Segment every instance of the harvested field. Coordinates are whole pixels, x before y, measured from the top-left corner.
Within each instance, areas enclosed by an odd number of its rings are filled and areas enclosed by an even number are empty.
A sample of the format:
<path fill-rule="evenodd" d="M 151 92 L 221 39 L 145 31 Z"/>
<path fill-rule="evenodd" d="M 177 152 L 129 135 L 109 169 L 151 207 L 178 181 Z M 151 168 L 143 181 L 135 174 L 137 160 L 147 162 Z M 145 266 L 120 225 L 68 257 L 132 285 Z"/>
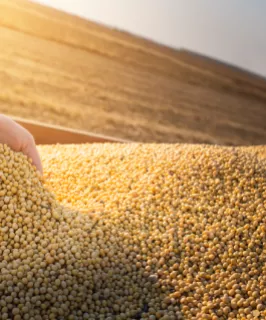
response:
<path fill-rule="evenodd" d="M 79 18 L 23 0 L 0 0 L 0 41 L 1 45 L 0 60 L 0 112 L 7 114 L 51 123 L 137 141 L 152 142 L 190 142 L 226 144 L 231 145 L 264 144 L 266 136 L 266 83 L 263 79 L 194 55 L 184 51 L 173 50 L 127 34 L 107 28 Z"/>

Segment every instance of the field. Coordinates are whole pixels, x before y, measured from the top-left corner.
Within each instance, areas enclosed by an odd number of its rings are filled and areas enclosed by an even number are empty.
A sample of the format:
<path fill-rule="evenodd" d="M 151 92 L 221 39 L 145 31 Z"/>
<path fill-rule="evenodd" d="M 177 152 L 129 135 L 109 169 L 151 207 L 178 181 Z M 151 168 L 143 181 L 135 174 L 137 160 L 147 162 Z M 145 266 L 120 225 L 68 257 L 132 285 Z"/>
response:
<path fill-rule="evenodd" d="M 211 143 L 231 145 L 264 144 L 266 136 L 266 80 L 186 51 L 170 49 L 137 37 L 115 30 L 36 4 L 22 0 L 0 0 L 0 112 L 7 114 L 70 127 L 137 141 L 154 142 L 187 142 Z"/>

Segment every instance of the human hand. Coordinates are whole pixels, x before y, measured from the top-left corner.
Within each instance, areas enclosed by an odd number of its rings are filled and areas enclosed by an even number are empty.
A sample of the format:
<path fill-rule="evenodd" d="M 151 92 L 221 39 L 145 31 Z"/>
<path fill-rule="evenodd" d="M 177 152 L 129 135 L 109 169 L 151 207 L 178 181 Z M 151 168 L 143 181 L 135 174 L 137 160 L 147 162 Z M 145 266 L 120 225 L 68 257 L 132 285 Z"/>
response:
<path fill-rule="evenodd" d="M 24 153 L 27 156 L 32 159 L 32 163 L 36 166 L 37 170 L 42 174 L 43 173 L 42 166 L 39 154 L 37 150 L 33 136 L 24 128 L 8 117 L 0 114 L 0 143 L 5 144 L 15 151 Z"/>

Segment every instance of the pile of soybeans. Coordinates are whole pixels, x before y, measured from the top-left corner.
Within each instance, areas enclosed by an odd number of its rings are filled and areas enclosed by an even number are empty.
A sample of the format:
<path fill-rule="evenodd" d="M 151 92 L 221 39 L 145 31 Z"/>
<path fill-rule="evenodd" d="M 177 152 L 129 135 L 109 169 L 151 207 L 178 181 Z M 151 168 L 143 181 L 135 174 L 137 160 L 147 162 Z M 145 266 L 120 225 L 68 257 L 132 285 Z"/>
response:
<path fill-rule="evenodd" d="M 266 319 L 266 162 L 260 149 L 215 147 L 191 145 L 92 144 L 94 145 L 44 146 L 40 147 L 45 173 L 42 179 L 24 155 L 12 151 L 6 146 L 0 146 L 0 319 L 28 320 L 63 319 L 117 320 L 136 319 L 163 320 L 186 319 L 202 320 L 209 319 Z"/>

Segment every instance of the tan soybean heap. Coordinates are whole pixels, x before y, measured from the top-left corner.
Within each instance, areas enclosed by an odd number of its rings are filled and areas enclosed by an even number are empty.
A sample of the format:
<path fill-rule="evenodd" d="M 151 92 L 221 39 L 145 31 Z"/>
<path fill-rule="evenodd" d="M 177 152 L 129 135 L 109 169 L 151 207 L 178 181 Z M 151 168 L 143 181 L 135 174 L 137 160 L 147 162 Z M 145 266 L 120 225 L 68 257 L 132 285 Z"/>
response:
<path fill-rule="evenodd" d="M 195 146 L 188 145 L 94 144 L 95 145 L 44 146 L 40 147 L 45 173 L 44 182 L 24 155 L 12 151 L 6 146 L 0 146 L 0 319 L 57 319 L 121 320 L 126 319 L 196 319 L 266 319 L 266 162 L 256 149 Z"/>

